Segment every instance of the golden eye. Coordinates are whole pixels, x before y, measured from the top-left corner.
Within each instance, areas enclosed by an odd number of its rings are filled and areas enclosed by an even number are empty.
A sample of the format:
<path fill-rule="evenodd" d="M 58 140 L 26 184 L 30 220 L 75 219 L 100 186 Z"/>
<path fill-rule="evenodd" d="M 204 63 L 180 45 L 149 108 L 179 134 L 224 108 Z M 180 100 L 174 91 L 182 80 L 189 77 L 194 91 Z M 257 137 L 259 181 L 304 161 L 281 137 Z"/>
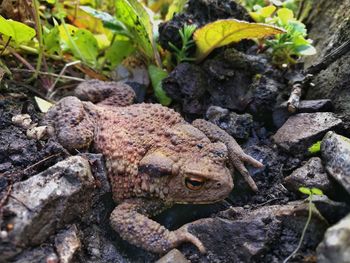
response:
<path fill-rule="evenodd" d="M 189 177 L 185 178 L 185 184 L 188 189 L 193 190 L 200 190 L 204 184 L 204 179 L 198 178 L 192 178 Z"/>

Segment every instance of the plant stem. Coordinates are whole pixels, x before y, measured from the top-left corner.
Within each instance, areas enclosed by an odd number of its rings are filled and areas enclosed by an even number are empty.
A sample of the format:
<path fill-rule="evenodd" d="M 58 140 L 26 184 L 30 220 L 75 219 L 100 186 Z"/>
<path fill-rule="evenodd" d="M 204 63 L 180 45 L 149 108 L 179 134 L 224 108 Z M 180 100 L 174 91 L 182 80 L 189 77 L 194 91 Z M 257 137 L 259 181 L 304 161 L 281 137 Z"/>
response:
<path fill-rule="evenodd" d="M 39 5 L 38 0 L 34 0 L 33 3 L 36 28 L 38 41 L 39 43 L 38 57 L 38 61 L 36 66 L 36 70 L 33 76 L 33 78 L 37 78 L 38 76 L 38 72 L 40 71 L 43 57 L 44 51 L 43 39 L 42 30 L 42 26 L 39 11 Z"/>
<path fill-rule="evenodd" d="M 297 253 L 301 246 L 306 233 L 306 231 L 311 221 L 312 215 L 312 210 L 313 206 L 312 199 L 312 193 L 309 197 L 309 202 L 308 207 L 309 205 L 308 213 L 308 217 L 302 232 L 298 245 L 294 251 L 282 262 L 285 263 L 286 263 Z"/>

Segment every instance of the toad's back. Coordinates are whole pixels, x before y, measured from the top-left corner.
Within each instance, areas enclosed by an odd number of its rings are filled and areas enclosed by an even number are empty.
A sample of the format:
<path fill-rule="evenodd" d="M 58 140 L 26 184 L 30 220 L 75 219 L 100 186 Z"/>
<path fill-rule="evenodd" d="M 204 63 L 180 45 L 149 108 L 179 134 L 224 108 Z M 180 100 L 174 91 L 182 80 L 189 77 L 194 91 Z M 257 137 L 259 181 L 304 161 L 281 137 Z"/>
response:
<path fill-rule="evenodd" d="M 94 106 L 93 116 L 95 120 L 95 129 L 94 148 L 103 154 L 106 160 L 106 165 L 113 189 L 113 196 L 116 201 L 136 196 L 141 197 L 149 196 L 158 197 L 165 194 L 160 190 L 160 181 L 156 178 L 151 178 L 145 174 L 139 173 L 139 163 L 146 153 L 150 151 L 154 148 L 168 147 L 171 142 L 171 135 L 169 131 L 174 125 L 185 122 L 181 116 L 173 110 L 162 106 L 158 104 L 147 104 L 143 103 L 122 107 L 106 107 Z"/>

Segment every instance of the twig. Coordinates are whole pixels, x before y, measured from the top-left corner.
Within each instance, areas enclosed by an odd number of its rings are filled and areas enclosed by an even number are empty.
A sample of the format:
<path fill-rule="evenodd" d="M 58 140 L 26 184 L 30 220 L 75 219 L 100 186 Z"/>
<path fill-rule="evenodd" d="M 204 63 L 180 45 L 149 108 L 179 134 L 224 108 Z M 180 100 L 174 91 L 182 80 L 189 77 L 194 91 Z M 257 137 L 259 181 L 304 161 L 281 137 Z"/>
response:
<path fill-rule="evenodd" d="M 331 64 L 345 54 L 350 51 L 350 39 L 347 40 L 341 45 L 328 54 L 317 64 L 311 66 L 303 72 L 304 78 L 296 80 L 292 84 L 292 89 L 291 94 L 287 102 L 288 111 L 292 113 L 297 111 L 302 93 L 302 87 L 306 85 L 306 84 L 310 79 L 313 75 L 317 74 L 328 67 Z"/>
<path fill-rule="evenodd" d="M 289 98 L 287 102 L 287 107 L 289 112 L 291 113 L 295 113 L 298 108 L 300 103 L 300 99 L 302 91 L 302 85 L 301 83 L 297 83 L 292 86 L 292 90 Z"/>
<path fill-rule="evenodd" d="M 14 56 L 27 67 L 27 68 L 35 71 L 35 68 L 25 59 L 15 51 L 14 50 L 10 50 L 11 54 Z"/>
<path fill-rule="evenodd" d="M 26 172 L 31 169 L 38 165 L 39 165 L 44 162 L 54 157 L 56 157 L 60 155 L 60 153 L 56 153 L 58 154 L 54 154 L 47 157 L 37 162 L 32 165 L 29 166 L 24 169 L 22 173 Z"/>
<path fill-rule="evenodd" d="M 2 56 L 6 49 L 9 45 L 10 41 L 11 41 L 12 37 L 10 36 L 5 44 L 3 49 L 0 54 L 0 56 Z"/>
<path fill-rule="evenodd" d="M 60 77 L 61 79 L 65 79 L 77 81 L 82 82 L 86 80 L 81 78 L 69 76 L 63 75 L 60 76 L 59 74 L 49 72 L 45 72 L 39 71 L 38 74 L 51 76 L 54 77 Z M 11 71 L 24 72 L 26 72 L 31 73 L 35 71 L 28 69 L 23 69 L 11 68 Z"/>
<path fill-rule="evenodd" d="M 38 74 L 39 70 L 40 71 L 43 58 L 44 58 L 43 53 L 44 55 L 44 47 L 43 38 L 41 21 L 39 13 L 39 4 L 37 0 L 33 0 L 33 14 L 35 22 L 35 27 L 37 35 L 39 46 L 39 50 L 38 59 L 35 72 L 33 76 L 33 78 L 37 78 Z"/>
<path fill-rule="evenodd" d="M 76 60 L 78 61 L 74 61 L 66 64 L 65 65 L 59 74 L 55 81 L 51 86 L 48 91 L 48 98 L 50 99 L 52 95 L 52 93 L 55 87 L 59 80 L 62 76 L 67 68 L 74 65 L 82 63 L 81 62 L 80 60 Z"/>

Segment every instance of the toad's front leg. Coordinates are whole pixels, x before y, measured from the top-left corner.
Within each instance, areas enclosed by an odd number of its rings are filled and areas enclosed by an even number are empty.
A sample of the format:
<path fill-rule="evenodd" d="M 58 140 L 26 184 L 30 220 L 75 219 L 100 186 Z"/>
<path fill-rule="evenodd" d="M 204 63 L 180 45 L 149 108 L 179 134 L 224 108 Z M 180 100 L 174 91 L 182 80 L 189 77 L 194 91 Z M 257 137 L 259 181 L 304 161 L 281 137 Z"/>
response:
<path fill-rule="evenodd" d="M 170 231 L 158 223 L 147 217 L 163 210 L 163 204 L 158 201 L 154 201 L 141 199 L 131 199 L 125 201 L 116 207 L 113 211 L 110 218 L 112 228 L 125 240 L 132 244 L 152 252 L 162 254 L 177 246 L 182 243 L 187 242 L 193 243 L 202 253 L 205 253 L 205 249 L 202 243 L 195 236 L 188 232 L 186 226 L 180 228 L 174 231 Z"/>
<path fill-rule="evenodd" d="M 254 181 L 250 175 L 244 164 L 245 163 L 251 164 L 255 167 L 260 168 L 264 167 L 264 165 L 250 156 L 244 153 L 242 149 L 232 136 L 227 133 L 216 125 L 202 119 L 197 119 L 191 124 L 200 130 L 212 141 L 219 141 L 225 144 L 227 147 L 229 155 L 229 158 L 233 165 L 238 171 L 251 188 L 251 189 L 257 193 L 258 189 Z"/>

